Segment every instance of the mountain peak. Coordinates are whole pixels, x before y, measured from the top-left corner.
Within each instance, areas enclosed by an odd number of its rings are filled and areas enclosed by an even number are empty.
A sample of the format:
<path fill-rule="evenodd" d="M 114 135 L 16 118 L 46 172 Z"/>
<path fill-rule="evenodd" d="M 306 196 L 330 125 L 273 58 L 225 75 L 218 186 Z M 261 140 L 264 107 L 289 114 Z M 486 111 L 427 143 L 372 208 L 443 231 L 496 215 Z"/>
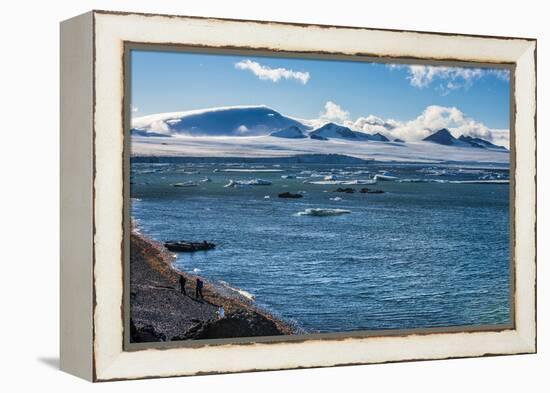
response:
<path fill-rule="evenodd" d="M 182 112 L 162 113 L 133 119 L 132 124 L 134 130 L 145 135 L 149 133 L 160 133 L 167 136 L 177 135 L 202 136 L 241 136 L 268 135 L 272 132 L 293 126 L 300 128 L 304 127 L 299 121 L 283 115 L 267 106 L 263 105 L 239 106 L 211 108 L 199 110 L 193 110 Z"/>
<path fill-rule="evenodd" d="M 464 143 L 466 143 L 474 147 L 481 148 L 495 149 L 502 150 L 507 150 L 506 148 L 502 146 L 496 145 L 484 139 L 476 137 L 462 135 L 457 139 L 460 141 Z"/>
<path fill-rule="evenodd" d="M 388 138 L 379 132 L 377 132 L 369 137 L 370 140 L 384 142 L 388 142 L 389 140 Z"/>
<path fill-rule="evenodd" d="M 439 144 L 446 145 L 455 145 L 458 140 L 452 135 L 448 129 L 444 128 L 443 128 L 423 139 L 423 141 L 427 141 Z"/>
<path fill-rule="evenodd" d="M 343 126 L 330 122 L 318 128 L 310 133 L 310 137 L 314 139 L 321 139 L 321 140 L 329 138 L 347 139 L 354 140 L 367 140 L 369 136 L 365 133 L 354 131 L 347 127 Z"/>

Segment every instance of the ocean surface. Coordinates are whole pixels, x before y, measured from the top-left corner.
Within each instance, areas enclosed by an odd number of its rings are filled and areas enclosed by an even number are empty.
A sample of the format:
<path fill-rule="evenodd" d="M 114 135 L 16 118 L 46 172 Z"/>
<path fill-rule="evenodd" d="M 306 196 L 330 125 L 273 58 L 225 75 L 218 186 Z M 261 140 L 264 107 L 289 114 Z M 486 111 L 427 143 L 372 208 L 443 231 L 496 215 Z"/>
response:
<path fill-rule="evenodd" d="M 141 232 L 158 241 L 181 240 L 214 242 L 218 247 L 212 251 L 177 254 L 177 267 L 253 295 L 256 303 L 282 318 L 295 323 L 307 332 L 320 332 L 460 326 L 510 323 L 510 283 L 509 172 L 506 166 L 478 165 L 388 164 L 330 164 L 264 164 L 244 163 L 236 161 L 225 163 L 131 163 L 131 214 Z M 368 180 L 381 173 L 395 177 L 389 181 L 379 181 L 374 185 L 351 185 L 338 183 Z M 236 183 L 259 179 L 273 184 L 225 187 L 232 180 Z M 278 194 L 286 191 L 304 195 L 299 199 L 281 199 Z M 356 189 L 354 194 L 333 192 L 339 187 Z M 364 187 L 385 192 L 380 194 L 358 193 Z M 308 209 L 322 209 L 323 216 L 312 215 Z"/>

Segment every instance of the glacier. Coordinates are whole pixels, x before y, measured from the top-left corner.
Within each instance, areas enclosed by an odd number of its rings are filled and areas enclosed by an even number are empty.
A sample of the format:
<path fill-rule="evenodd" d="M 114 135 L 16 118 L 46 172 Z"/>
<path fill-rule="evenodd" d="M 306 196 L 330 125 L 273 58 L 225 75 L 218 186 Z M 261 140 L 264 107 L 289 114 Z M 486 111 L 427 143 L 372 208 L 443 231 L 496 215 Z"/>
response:
<path fill-rule="evenodd" d="M 249 158 L 270 157 L 277 158 L 308 154 L 340 154 L 368 160 L 406 162 L 468 162 L 509 163 L 509 152 L 505 150 L 482 149 L 464 146 L 446 146 L 424 141 L 401 144 L 386 142 L 349 140 L 341 139 L 318 140 L 309 138 L 295 139 L 273 137 L 269 136 L 239 137 L 234 136 L 214 137 L 199 137 L 181 136 L 169 138 L 157 137 L 132 136 L 131 151 L 132 156 L 183 157 L 245 157 Z"/>
<path fill-rule="evenodd" d="M 271 158 L 291 157 L 302 155 L 341 155 L 365 160 L 408 162 L 475 162 L 508 163 L 510 157 L 507 149 L 478 138 L 463 137 L 456 138 L 445 128 L 420 141 L 391 141 L 380 133 L 370 134 L 320 119 L 306 120 L 286 116 L 264 105 L 223 107 L 179 112 L 164 113 L 140 117 L 132 119 L 131 140 L 131 154 L 135 157 L 208 157 Z"/>

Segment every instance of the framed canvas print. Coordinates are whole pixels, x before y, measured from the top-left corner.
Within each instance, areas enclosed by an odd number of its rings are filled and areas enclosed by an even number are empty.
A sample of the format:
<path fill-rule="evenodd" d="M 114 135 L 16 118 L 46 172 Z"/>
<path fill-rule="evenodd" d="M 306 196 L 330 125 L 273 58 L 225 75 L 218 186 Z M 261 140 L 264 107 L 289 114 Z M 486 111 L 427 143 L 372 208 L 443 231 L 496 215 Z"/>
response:
<path fill-rule="evenodd" d="M 467 35 L 93 11 L 61 23 L 61 368 L 91 381 L 113 380 L 529 353 L 536 352 L 536 43 L 535 39 Z"/>

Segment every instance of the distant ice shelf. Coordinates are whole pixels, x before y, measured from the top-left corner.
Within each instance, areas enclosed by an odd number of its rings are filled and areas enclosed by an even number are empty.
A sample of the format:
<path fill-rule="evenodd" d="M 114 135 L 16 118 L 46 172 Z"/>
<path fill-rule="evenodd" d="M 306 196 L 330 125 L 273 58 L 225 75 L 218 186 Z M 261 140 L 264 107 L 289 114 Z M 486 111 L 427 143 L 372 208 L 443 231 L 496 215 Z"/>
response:
<path fill-rule="evenodd" d="M 181 136 L 169 138 L 157 137 L 147 137 L 132 135 L 132 156 L 177 157 L 241 157 L 247 159 L 265 157 L 280 158 L 311 154 L 336 154 L 349 156 L 367 160 L 407 162 L 448 162 L 452 161 L 461 162 L 496 163 L 504 164 L 509 162 L 509 152 L 505 150 L 474 148 L 461 145 L 443 145 L 427 141 L 413 142 L 402 144 L 375 141 L 338 139 L 318 140 L 309 138 L 293 139 L 268 136 L 254 136 L 250 137 L 236 136 L 215 137 Z"/>

